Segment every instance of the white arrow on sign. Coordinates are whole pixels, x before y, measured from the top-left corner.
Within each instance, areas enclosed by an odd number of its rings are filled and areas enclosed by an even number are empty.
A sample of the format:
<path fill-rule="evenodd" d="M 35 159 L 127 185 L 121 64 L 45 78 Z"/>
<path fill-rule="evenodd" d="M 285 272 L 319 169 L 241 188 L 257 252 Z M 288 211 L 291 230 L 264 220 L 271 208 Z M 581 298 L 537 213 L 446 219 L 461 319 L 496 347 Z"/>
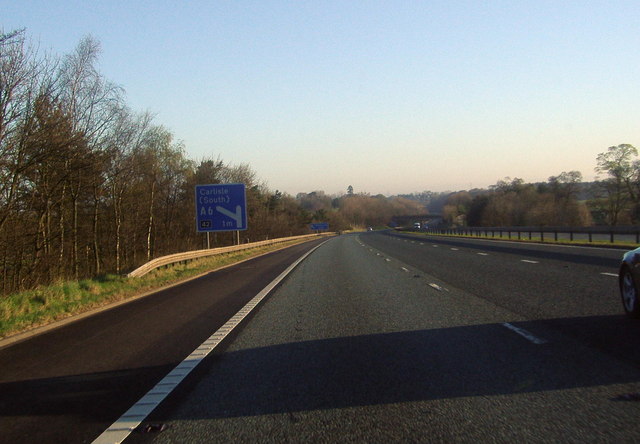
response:
<path fill-rule="evenodd" d="M 242 209 L 240 205 L 237 205 L 235 211 L 236 209 L 235 213 L 232 212 L 220 206 L 216 206 L 216 210 L 222 214 L 227 216 L 235 220 L 237 228 L 241 228 L 242 226 Z"/>

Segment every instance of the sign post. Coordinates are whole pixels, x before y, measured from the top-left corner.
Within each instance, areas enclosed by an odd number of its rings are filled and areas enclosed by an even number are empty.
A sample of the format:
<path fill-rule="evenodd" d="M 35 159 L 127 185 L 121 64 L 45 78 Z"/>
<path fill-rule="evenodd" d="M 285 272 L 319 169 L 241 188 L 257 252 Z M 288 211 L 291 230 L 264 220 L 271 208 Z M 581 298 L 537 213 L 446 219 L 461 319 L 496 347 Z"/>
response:
<path fill-rule="evenodd" d="M 196 185 L 195 189 L 196 209 L 196 227 L 198 232 L 206 232 L 208 237 L 208 232 L 229 231 L 241 231 L 247 229 L 246 192 L 244 184 L 212 184 L 208 185 Z M 239 239 L 239 232 L 237 236 Z"/>

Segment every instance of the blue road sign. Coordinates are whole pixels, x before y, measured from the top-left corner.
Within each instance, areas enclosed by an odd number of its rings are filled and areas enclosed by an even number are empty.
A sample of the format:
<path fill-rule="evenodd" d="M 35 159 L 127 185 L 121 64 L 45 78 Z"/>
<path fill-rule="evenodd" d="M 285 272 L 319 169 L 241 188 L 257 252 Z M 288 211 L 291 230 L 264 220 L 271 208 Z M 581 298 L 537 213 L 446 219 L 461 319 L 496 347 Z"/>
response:
<path fill-rule="evenodd" d="M 197 231 L 201 232 L 220 231 L 234 231 L 247 229 L 246 197 L 245 184 L 213 184 L 211 185 L 196 185 L 195 189 L 196 205 L 196 219 Z"/>
<path fill-rule="evenodd" d="M 328 230 L 329 226 L 329 224 L 325 222 L 321 222 L 323 223 L 314 223 L 310 224 L 311 231 L 312 230 Z"/>

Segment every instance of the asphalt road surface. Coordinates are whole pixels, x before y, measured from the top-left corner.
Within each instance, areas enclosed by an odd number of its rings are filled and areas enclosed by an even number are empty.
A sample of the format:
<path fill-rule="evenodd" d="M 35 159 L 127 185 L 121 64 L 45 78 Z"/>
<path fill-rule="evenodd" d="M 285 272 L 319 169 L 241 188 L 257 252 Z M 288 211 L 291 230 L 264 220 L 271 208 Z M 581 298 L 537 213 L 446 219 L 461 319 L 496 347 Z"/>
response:
<path fill-rule="evenodd" d="M 0 443 L 76 443 L 91 442 L 200 344 L 294 261 L 321 241 L 312 241 L 254 259 L 204 276 L 200 278 L 101 313 L 22 342 L 0 349 Z"/>
<path fill-rule="evenodd" d="M 376 232 L 337 236 L 325 242 L 299 264 L 244 322 L 126 439 L 125 443 L 296 442 L 640 442 L 640 323 L 625 319 L 617 291 L 616 273 L 621 252 L 614 250 L 528 245 L 514 243 L 411 236 Z M 0 442 L 91 442 L 289 265 L 321 242 L 316 241 L 240 264 L 0 350 Z"/>
<path fill-rule="evenodd" d="M 276 442 L 640 442 L 640 324 L 623 317 L 615 276 L 621 251 L 599 249 L 525 245 L 513 243 L 404 236 L 375 232 L 336 237 L 325 243 L 300 264 L 255 312 L 221 353 L 206 359 L 198 372 L 191 377 L 148 418 L 147 423 L 164 425 L 164 432 L 132 432 L 126 443 Z"/>

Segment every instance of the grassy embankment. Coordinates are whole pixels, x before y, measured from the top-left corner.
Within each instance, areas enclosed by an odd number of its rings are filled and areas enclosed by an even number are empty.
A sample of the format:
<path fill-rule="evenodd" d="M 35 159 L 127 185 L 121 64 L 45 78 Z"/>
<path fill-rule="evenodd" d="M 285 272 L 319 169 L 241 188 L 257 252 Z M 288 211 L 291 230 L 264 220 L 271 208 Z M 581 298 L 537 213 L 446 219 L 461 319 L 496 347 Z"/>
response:
<path fill-rule="evenodd" d="M 18 293 L 0 297 L 0 337 L 4 337 L 75 315 L 116 302 L 126 300 L 161 287 L 170 285 L 200 274 L 210 271 L 295 244 L 302 241 L 294 241 L 285 243 L 218 255 L 193 261 L 186 264 L 179 264 L 161 269 L 155 270 L 140 278 L 129 278 L 117 275 L 105 275 L 79 281 L 66 281 Z"/>

